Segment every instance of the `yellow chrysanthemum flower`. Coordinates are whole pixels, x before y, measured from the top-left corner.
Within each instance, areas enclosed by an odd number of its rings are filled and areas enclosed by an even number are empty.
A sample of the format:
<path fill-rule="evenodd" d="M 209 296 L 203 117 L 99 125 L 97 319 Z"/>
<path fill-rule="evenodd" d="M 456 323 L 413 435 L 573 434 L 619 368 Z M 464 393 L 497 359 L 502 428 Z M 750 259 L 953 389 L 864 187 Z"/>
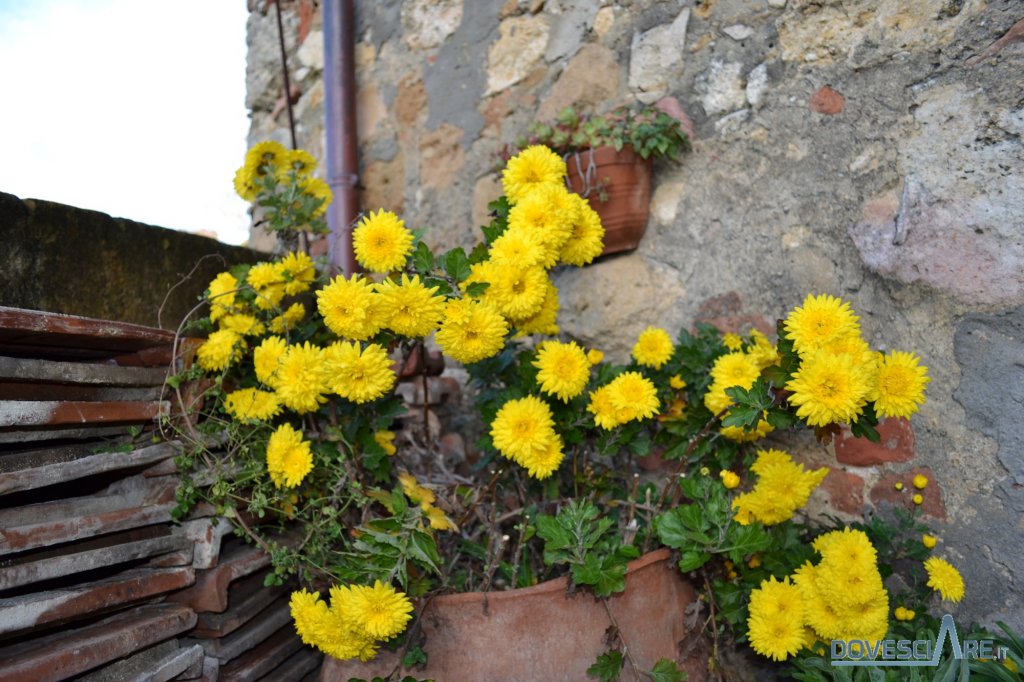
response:
<path fill-rule="evenodd" d="M 537 266 L 527 267 L 519 265 L 486 262 L 480 264 L 478 276 L 490 284 L 483 294 L 483 300 L 492 305 L 507 319 L 513 322 L 529 319 L 540 311 L 547 293 L 548 276 L 545 270 Z"/>
<path fill-rule="evenodd" d="M 750 337 L 753 343 L 748 347 L 747 354 L 760 371 L 769 366 L 776 364 L 781 360 L 776 346 L 770 342 L 766 336 L 758 330 L 755 329 L 750 331 Z"/>
<path fill-rule="evenodd" d="M 301 433 L 297 431 L 289 424 L 282 424 L 274 432 L 268 441 L 266 455 L 267 467 L 271 480 L 276 488 L 291 488 L 299 485 L 308 473 L 312 470 L 313 460 L 309 442 L 304 440 Z"/>
<path fill-rule="evenodd" d="M 285 284 L 277 264 L 263 262 L 250 267 L 245 281 L 256 291 L 255 303 L 256 307 L 262 310 L 268 310 L 279 305 L 285 294 Z"/>
<path fill-rule="evenodd" d="M 197 362 L 205 371 L 214 372 L 226 370 L 232 363 L 238 361 L 241 357 L 246 345 L 242 336 L 235 331 L 228 329 L 222 329 L 211 333 L 206 341 L 197 350 Z"/>
<path fill-rule="evenodd" d="M 606 430 L 610 430 L 628 421 L 612 403 L 609 385 L 606 385 L 590 393 L 590 402 L 587 407 L 588 412 L 593 414 L 596 425 Z"/>
<path fill-rule="evenodd" d="M 325 350 L 326 368 L 330 378 L 329 391 L 358 404 L 378 399 L 392 389 L 396 380 L 396 376 L 386 350 L 378 344 L 369 344 L 363 350 L 358 342 L 336 342 Z"/>
<path fill-rule="evenodd" d="M 266 337 L 255 349 L 253 355 L 254 368 L 258 380 L 264 384 L 273 388 L 276 384 L 276 379 L 281 360 L 287 351 L 288 346 L 285 340 L 276 336 Z"/>
<path fill-rule="evenodd" d="M 557 323 L 557 317 L 559 310 L 559 299 L 557 289 L 549 278 L 546 285 L 545 297 L 538 312 L 531 317 L 516 323 L 517 337 L 532 334 L 554 335 L 559 333 L 560 329 Z"/>
<path fill-rule="evenodd" d="M 438 287 L 427 288 L 417 274 L 412 277 L 402 274 L 400 281 L 385 279 L 375 287 L 379 295 L 378 310 L 385 327 L 401 335 L 413 338 L 421 338 L 428 335 L 437 328 L 444 315 L 445 298 L 437 295 Z"/>
<path fill-rule="evenodd" d="M 572 234 L 578 206 L 572 200 L 568 191 L 561 185 L 550 186 L 545 185 L 527 195 L 511 208 L 508 219 L 509 229 L 526 231 L 532 234 L 543 248 L 542 266 L 548 269 L 557 263 L 562 248 Z"/>
<path fill-rule="evenodd" d="M 726 388 L 737 386 L 748 390 L 760 375 L 760 370 L 752 358 L 743 352 L 733 352 L 721 356 L 716 359 L 710 372 L 714 384 Z"/>
<path fill-rule="evenodd" d="M 791 380 L 785 386 L 792 394 L 788 399 L 790 404 L 798 406 L 797 415 L 805 420 L 810 426 L 823 426 L 833 423 L 849 423 L 859 418 L 872 386 L 873 378 L 869 367 L 855 363 L 851 356 L 844 354 L 832 355 L 824 351 L 819 351 L 804 359 Z"/>
<path fill-rule="evenodd" d="M 729 332 L 722 335 L 722 341 L 726 348 L 732 351 L 740 351 L 743 345 L 743 341 L 739 335 L 735 333 Z"/>
<path fill-rule="evenodd" d="M 373 292 L 375 287 L 373 282 L 354 273 L 348 280 L 339 275 L 316 293 L 318 308 L 328 328 L 340 337 L 355 340 L 365 340 L 376 334 L 383 325 L 383 317 L 379 307 L 380 303 L 379 296 Z"/>
<path fill-rule="evenodd" d="M 828 344 L 850 336 L 859 336 L 860 330 L 857 316 L 853 313 L 850 304 L 830 295 L 808 295 L 803 302 L 802 307 L 797 307 L 791 311 L 784 324 L 787 337 L 793 341 L 794 348 L 800 356 L 813 353 Z"/>
<path fill-rule="evenodd" d="M 532 364 L 539 369 L 537 379 L 543 392 L 566 402 L 582 393 L 589 379 L 591 365 L 583 349 L 574 342 L 564 343 L 556 341 L 542 343 L 537 352 L 536 358 Z"/>
<path fill-rule="evenodd" d="M 660 403 L 657 397 L 657 389 L 651 381 L 637 372 L 624 372 L 607 384 L 609 400 L 617 412 L 621 423 L 653 417 L 658 413 Z"/>
<path fill-rule="evenodd" d="M 300 414 L 315 411 L 326 399 L 323 394 L 328 391 L 328 374 L 323 349 L 306 342 L 301 345 L 290 345 L 280 359 L 277 370 L 273 377 L 273 385 L 282 404 L 289 409 Z"/>
<path fill-rule="evenodd" d="M 648 326 L 639 336 L 637 341 L 632 350 L 632 357 L 642 366 L 651 367 L 659 370 L 672 356 L 674 349 L 670 335 L 664 329 Z"/>
<path fill-rule="evenodd" d="M 218 326 L 222 329 L 231 330 L 243 336 L 258 336 L 265 333 L 265 325 L 254 316 L 247 314 L 237 313 L 223 316 L 219 319 Z"/>
<path fill-rule="evenodd" d="M 311 258 L 304 252 L 299 251 L 289 253 L 276 265 L 281 278 L 285 282 L 284 288 L 286 295 L 296 295 L 309 290 L 316 277 L 315 265 Z"/>
<path fill-rule="evenodd" d="M 670 377 L 669 384 L 672 389 L 676 390 L 680 390 L 684 389 L 687 385 L 686 381 L 682 379 L 680 375 L 677 374 Z"/>
<path fill-rule="evenodd" d="M 550 408 L 546 402 L 534 396 L 528 396 L 524 398 L 509 400 L 499 409 L 491 425 L 490 433 L 494 445 L 503 455 L 516 462 L 522 464 L 536 452 L 545 454 L 549 451 L 551 441 L 555 438 L 554 425 Z"/>
<path fill-rule="evenodd" d="M 251 202 L 255 200 L 259 190 L 258 183 L 261 177 L 269 173 L 274 174 L 281 165 L 287 154 L 287 150 L 280 144 L 272 140 L 266 140 L 258 143 L 248 150 L 242 167 L 236 171 L 234 182 L 235 189 L 239 196 L 245 200 Z"/>
<path fill-rule="evenodd" d="M 553 433 L 545 449 L 532 449 L 518 461 L 522 466 L 526 468 L 529 475 L 539 480 L 547 479 L 558 469 L 564 459 L 563 442 L 561 437 L 557 433 Z"/>
<path fill-rule="evenodd" d="M 294 150 L 287 150 L 280 159 L 279 167 L 277 171 L 279 180 L 283 182 L 288 182 L 290 172 L 294 171 L 298 177 L 302 177 L 310 175 L 317 168 L 317 162 L 314 156 L 305 150 L 299 149 Z"/>
<path fill-rule="evenodd" d="M 759 476 L 753 489 L 734 498 L 732 505 L 739 523 L 746 526 L 752 519 L 770 526 L 791 519 L 795 510 L 805 505 L 814 489 L 821 483 L 828 471 L 827 466 L 811 472 L 794 462 L 788 454 L 777 450 L 762 450 L 757 453 L 757 460 L 751 467 L 751 471 Z"/>
<path fill-rule="evenodd" d="M 748 623 L 748 635 L 752 648 L 759 654 L 777 661 L 782 661 L 799 652 L 805 643 L 804 622 L 804 605 L 798 588 L 792 585 L 787 577 L 783 582 L 778 582 L 773 578 L 763 581 L 760 587 L 751 592 Z"/>
<path fill-rule="evenodd" d="M 534 145 L 527 148 L 509 160 L 502 174 L 502 181 L 504 193 L 512 203 L 518 203 L 527 195 L 541 186 L 562 186 L 566 175 L 566 166 L 564 160 L 549 148 L 541 145 Z"/>
<path fill-rule="evenodd" d="M 288 334 L 291 330 L 295 328 L 305 319 L 306 311 L 305 306 L 299 302 L 295 302 L 290 306 L 280 315 L 274 317 L 269 324 L 270 331 L 276 334 Z"/>
<path fill-rule="evenodd" d="M 489 260 L 495 264 L 508 265 L 516 265 L 525 267 L 539 266 L 544 258 L 544 250 L 542 242 L 532 233 L 524 229 L 513 229 L 509 228 L 490 245 L 489 254 Z"/>
<path fill-rule="evenodd" d="M 470 364 L 493 356 L 500 352 L 504 344 L 504 338 L 508 331 L 508 325 L 504 317 L 490 305 L 475 300 L 460 299 L 449 301 L 445 308 L 445 317 L 435 336 L 435 340 L 444 353 L 461 363 Z"/>
<path fill-rule="evenodd" d="M 374 433 L 374 440 L 385 452 L 387 456 L 393 456 L 398 451 L 394 443 L 396 435 L 393 431 L 387 430 L 381 430 Z"/>
<path fill-rule="evenodd" d="M 328 183 L 320 178 L 309 177 L 300 179 L 299 188 L 303 193 L 321 201 L 318 207 L 312 212 L 311 216 L 315 218 L 324 215 L 329 205 L 333 199 L 333 193 Z"/>
<path fill-rule="evenodd" d="M 413 606 L 405 593 L 399 592 L 389 585 L 384 585 L 378 579 L 372 587 L 355 585 L 351 587 L 352 595 L 350 602 L 345 610 L 345 617 L 355 622 L 361 630 L 373 638 L 379 640 L 389 640 L 402 632 L 411 618 Z"/>
<path fill-rule="evenodd" d="M 413 234 L 404 227 L 404 222 L 391 212 L 381 210 L 364 217 L 352 233 L 355 256 L 360 265 L 372 272 L 385 273 L 403 268 L 413 248 Z"/>
<path fill-rule="evenodd" d="M 239 286 L 237 279 L 228 272 L 222 272 L 211 281 L 208 287 L 209 292 L 207 298 L 210 303 L 210 319 L 215 322 L 221 317 L 234 311 L 235 303 L 235 294 Z"/>
<path fill-rule="evenodd" d="M 292 592 L 290 599 L 290 610 L 294 623 L 296 631 L 303 643 L 310 646 L 319 647 L 322 637 L 322 625 L 328 616 L 328 606 L 320 599 L 320 595 L 303 590 Z"/>
<path fill-rule="evenodd" d="M 559 256 L 559 262 L 570 265 L 581 267 L 590 263 L 603 252 L 605 230 L 598 214 L 585 199 L 575 194 L 570 194 L 577 205 L 576 218 L 572 224 L 570 236 L 562 246 Z"/>
<path fill-rule="evenodd" d="M 894 351 L 878 360 L 877 376 L 868 399 L 874 403 L 876 412 L 880 417 L 900 417 L 907 418 L 916 413 L 920 405 L 925 402 L 924 389 L 931 380 L 927 375 L 927 367 L 918 365 L 920 358 L 913 353 Z"/>
<path fill-rule="evenodd" d="M 725 488 L 728 489 L 735 489 L 740 483 L 740 478 L 736 473 L 729 470 L 722 470 L 719 474 Z"/>
<path fill-rule="evenodd" d="M 957 603 L 961 601 L 965 593 L 965 585 L 962 577 L 958 570 L 945 560 L 937 557 L 931 557 L 923 563 L 928 575 L 927 585 L 940 593 L 942 599 Z"/>
<path fill-rule="evenodd" d="M 280 413 L 280 404 L 276 395 L 272 392 L 262 391 L 255 388 L 246 388 L 231 392 L 226 396 L 224 405 L 225 409 L 234 419 L 242 421 L 247 420 L 253 420 L 264 421 L 272 418 Z"/>

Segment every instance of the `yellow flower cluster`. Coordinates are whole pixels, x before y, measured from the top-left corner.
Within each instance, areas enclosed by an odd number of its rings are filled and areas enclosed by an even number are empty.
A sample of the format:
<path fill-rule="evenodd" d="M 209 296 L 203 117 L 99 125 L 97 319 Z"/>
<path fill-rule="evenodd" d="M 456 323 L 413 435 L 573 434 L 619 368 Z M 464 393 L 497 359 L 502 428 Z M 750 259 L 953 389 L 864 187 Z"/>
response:
<path fill-rule="evenodd" d="M 356 274 L 348 278 L 339 275 L 317 292 L 318 308 L 327 327 L 339 337 L 357 341 L 368 340 L 384 328 L 405 336 L 423 338 L 436 329 L 444 316 L 445 299 L 437 295 L 438 287 L 426 287 L 418 275 L 403 275 L 398 279 L 386 279 L 379 283 Z"/>
<path fill-rule="evenodd" d="M 733 339 L 727 346 L 732 351 L 717 358 L 711 370 L 712 382 L 704 396 L 704 404 L 713 414 L 718 415 L 732 405 L 733 401 L 725 392 L 727 388 L 737 387 L 745 389 L 751 388 L 763 369 L 778 362 L 779 356 L 775 346 L 759 330 L 751 330 L 750 341 L 745 351 L 743 341 L 738 335 L 732 334 Z M 764 419 L 760 419 L 753 430 L 747 431 L 737 426 L 722 427 L 720 431 L 725 437 L 738 442 L 748 442 L 757 440 L 772 432 L 774 428 Z"/>
<path fill-rule="evenodd" d="M 380 642 L 390 640 L 404 631 L 413 611 L 413 605 L 405 594 L 377 580 L 373 586 L 335 586 L 330 588 L 330 605 L 322 601 L 319 594 L 302 590 L 291 593 L 290 609 L 297 633 L 304 643 L 315 647 L 328 655 L 342 660 L 356 658 L 366 662 L 375 656 Z"/>
<path fill-rule="evenodd" d="M 769 525 L 774 525 L 790 519 L 798 508 L 804 506 L 815 488 L 821 483 L 828 471 L 827 466 L 810 472 L 793 461 L 789 454 L 778 450 L 770 449 L 758 451 L 756 461 L 750 466 L 750 471 L 757 475 L 757 482 L 750 492 L 740 494 L 732 501 L 736 521 L 744 526 L 754 521 Z"/>
<path fill-rule="evenodd" d="M 303 193 L 323 201 L 314 213 L 312 217 L 322 216 L 333 196 L 328 183 L 311 175 L 316 167 L 316 159 L 305 150 L 288 150 L 275 141 L 263 141 L 253 146 L 247 153 L 242 167 L 237 170 L 234 177 L 234 187 L 237 194 L 245 200 L 251 202 L 255 201 L 265 176 L 271 175 L 280 183 L 291 182 L 293 173 L 299 190 Z"/>
<path fill-rule="evenodd" d="M 590 401 L 587 410 L 594 415 L 595 424 L 607 431 L 634 420 L 646 419 L 656 415 L 660 407 L 657 390 L 653 382 L 638 372 L 630 371 L 621 374 L 607 384 L 590 393 Z"/>
<path fill-rule="evenodd" d="M 876 551 L 863 531 L 846 529 L 825 534 L 815 540 L 813 547 L 822 556 L 818 564 L 807 563 L 781 582 L 771 578 L 751 593 L 748 624 L 750 643 L 757 653 L 780 661 L 798 653 L 803 646 L 810 647 L 817 640 L 830 641 L 834 639 L 876 641 L 883 638 L 888 628 L 889 598 L 878 569 Z"/>
<path fill-rule="evenodd" d="M 490 434 L 495 447 L 506 457 L 527 469 L 528 474 L 538 479 L 546 479 L 559 467 L 564 457 L 562 439 L 555 430 L 550 408 L 546 402 L 534 395 L 519 399 L 508 400 L 499 410 L 492 422 Z"/>
<path fill-rule="evenodd" d="M 303 440 L 301 432 L 297 432 L 292 426 L 286 423 L 279 426 L 271 436 L 268 442 L 266 455 L 268 472 L 273 483 L 278 488 L 290 488 L 299 485 L 312 468 L 313 460 L 309 442 Z"/>
<path fill-rule="evenodd" d="M 928 382 L 927 368 L 919 365 L 919 358 L 911 353 L 894 351 L 887 355 L 873 352 L 861 336 L 858 320 L 848 303 L 829 295 L 808 295 L 801 306 L 791 311 L 784 324 L 787 335 L 801 359 L 799 367 L 785 388 L 792 393 L 788 401 L 797 407 L 797 414 L 812 426 L 823 426 L 833 423 L 848 423 L 857 421 L 867 403 L 872 402 L 878 417 L 910 417 L 924 401 L 924 389 Z"/>

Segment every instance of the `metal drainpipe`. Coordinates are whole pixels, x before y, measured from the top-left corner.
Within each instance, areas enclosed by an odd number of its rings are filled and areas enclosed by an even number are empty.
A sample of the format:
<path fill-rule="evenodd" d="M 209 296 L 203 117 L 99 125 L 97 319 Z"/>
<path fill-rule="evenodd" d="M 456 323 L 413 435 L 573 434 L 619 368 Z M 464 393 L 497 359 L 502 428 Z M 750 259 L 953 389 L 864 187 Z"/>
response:
<path fill-rule="evenodd" d="M 323 0 L 325 117 L 327 177 L 334 196 L 327 215 L 330 230 L 329 255 L 332 270 L 341 272 L 347 276 L 357 271 L 351 240 L 351 231 L 359 210 L 358 185 L 358 146 L 355 101 L 356 90 L 355 67 L 355 21 L 353 0 Z"/>

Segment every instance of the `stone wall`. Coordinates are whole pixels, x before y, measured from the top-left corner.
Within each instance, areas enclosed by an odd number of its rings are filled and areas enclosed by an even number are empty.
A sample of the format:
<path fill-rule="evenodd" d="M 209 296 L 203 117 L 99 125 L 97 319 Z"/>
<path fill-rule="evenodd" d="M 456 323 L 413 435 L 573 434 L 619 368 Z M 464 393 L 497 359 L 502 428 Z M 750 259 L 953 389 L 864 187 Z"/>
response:
<path fill-rule="evenodd" d="M 193 234 L 153 226 L 48 201 L 23 199 L 0 192 L 0 234 L 3 238 L 3 266 L 0 270 L 0 305 L 176 329 L 216 274 L 239 262 L 257 262 L 264 254 Z"/>
<path fill-rule="evenodd" d="M 489 200 L 500 192 L 494 168 L 499 150 L 537 117 L 549 117 L 567 103 L 586 103 L 603 109 L 633 101 L 678 103 L 693 124 L 695 149 L 681 163 L 656 165 L 652 217 L 637 251 L 556 275 L 564 306 L 562 328 L 620 359 L 650 320 L 672 329 L 702 318 L 726 327 L 769 325 L 810 292 L 828 292 L 851 300 L 873 346 L 919 350 L 931 371 L 929 400 L 911 426 L 890 424 L 882 447 L 802 444 L 804 457 L 834 468 L 816 502 L 850 514 L 891 503 L 893 481 L 925 470 L 937 480 L 926 496 L 926 512 L 941 519 L 942 553 L 965 571 L 969 595 L 956 613 L 958 618 L 1003 619 L 1024 628 L 1024 418 L 1024 95 L 1024 7 L 1016 0 L 787 0 L 395 0 L 358 3 L 358 99 L 364 209 L 394 209 L 412 226 L 425 227 L 432 247 L 474 243 Z M 297 97 L 300 143 L 319 155 L 323 151 L 320 12 L 312 0 L 293 1 L 284 8 Z M 286 137 L 274 16 L 253 0 L 250 21 L 249 103 L 253 111 L 252 140 Z"/>

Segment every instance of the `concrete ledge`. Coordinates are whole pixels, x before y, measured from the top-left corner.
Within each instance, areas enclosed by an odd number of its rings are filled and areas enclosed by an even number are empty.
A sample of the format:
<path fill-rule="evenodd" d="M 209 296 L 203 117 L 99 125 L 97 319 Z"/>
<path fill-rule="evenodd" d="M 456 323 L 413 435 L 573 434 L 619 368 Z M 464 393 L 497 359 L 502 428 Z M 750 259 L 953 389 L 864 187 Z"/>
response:
<path fill-rule="evenodd" d="M 172 286 L 182 281 L 202 257 L 207 256 L 192 275 L 172 292 L 159 321 L 165 328 L 174 329 L 217 273 L 235 264 L 266 259 L 266 254 L 196 235 L 153 226 L 92 211 L 41 200 L 23 199 L 0 192 L 0 233 L 4 252 L 0 269 L 0 305 L 114 320 L 158 327 L 158 311 Z"/>

